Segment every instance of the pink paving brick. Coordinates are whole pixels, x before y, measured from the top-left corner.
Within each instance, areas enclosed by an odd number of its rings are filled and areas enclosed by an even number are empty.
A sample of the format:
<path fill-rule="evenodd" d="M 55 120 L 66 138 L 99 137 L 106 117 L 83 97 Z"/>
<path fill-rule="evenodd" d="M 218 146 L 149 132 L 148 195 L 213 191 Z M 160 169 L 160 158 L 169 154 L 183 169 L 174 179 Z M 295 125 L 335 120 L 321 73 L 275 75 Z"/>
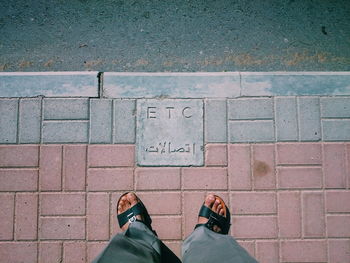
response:
<path fill-rule="evenodd" d="M 92 262 L 103 250 L 106 246 L 107 246 L 108 242 L 88 242 L 87 245 L 87 262 Z"/>
<path fill-rule="evenodd" d="M 262 192 L 236 192 L 231 194 L 231 213 L 236 214 L 267 214 L 276 213 L 276 193 Z"/>
<path fill-rule="evenodd" d="M 37 239 L 37 228 L 38 198 L 38 194 L 26 193 L 17 193 L 16 195 L 15 224 L 15 238 L 18 240 L 33 240 Z"/>
<path fill-rule="evenodd" d="M 323 192 L 303 192 L 302 195 L 303 222 L 303 237 L 325 237 L 325 226 L 324 203 L 324 199 Z"/>
<path fill-rule="evenodd" d="M 118 225 L 116 214 L 117 216 L 117 203 L 121 195 L 125 193 L 123 192 L 113 192 L 112 194 L 111 192 L 110 203 L 110 208 L 109 206 L 110 216 L 109 218 L 110 222 L 110 237 L 111 237 L 118 233 L 122 232 L 122 231 L 119 227 L 119 223 Z"/>
<path fill-rule="evenodd" d="M 235 238 L 277 238 L 277 220 L 275 216 L 234 216 L 232 222 L 232 233 Z"/>
<path fill-rule="evenodd" d="M 87 199 L 88 197 L 87 210 L 87 240 L 108 240 L 109 238 L 109 199 L 109 195 L 104 193 L 89 193 Z"/>
<path fill-rule="evenodd" d="M 279 261 L 279 245 L 277 241 L 263 240 L 265 241 L 257 241 L 256 244 L 256 258 L 259 262 L 260 263 L 278 263 Z"/>
<path fill-rule="evenodd" d="M 130 167 L 134 166 L 135 162 L 135 147 L 132 145 L 89 145 L 88 154 L 88 158 L 89 166 L 92 167 Z"/>
<path fill-rule="evenodd" d="M 0 223 L 1 221 L 0 228 L 0 240 L 12 240 L 13 238 L 13 234 L 14 214 L 14 194 L 8 194 L 4 193 L 0 194 Z"/>
<path fill-rule="evenodd" d="M 278 192 L 278 212 L 279 232 L 279 236 L 284 238 L 301 237 L 301 207 L 300 192 Z"/>
<path fill-rule="evenodd" d="M 36 191 L 38 187 L 38 170 L 36 169 L 28 169 L 30 168 L 22 169 L 16 169 L 12 168 L 14 169 L 0 169 L 0 191 Z"/>
<path fill-rule="evenodd" d="M 87 185 L 88 190 L 93 191 L 111 191 L 124 190 L 124 191 L 133 189 L 133 169 L 127 168 L 92 168 L 88 170 Z"/>
<path fill-rule="evenodd" d="M 181 228 L 182 230 L 181 223 L 181 217 L 179 216 L 165 216 L 167 217 L 161 216 L 153 216 L 152 219 L 152 227 L 157 233 L 159 238 L 163 240 L 166 240 L 181 239 Z"/>
<path fill-rule="evenodd" d="M 328 237 L 350 237 L 350 215 L 348 214 L 346 215 L 328 215 L 327 218 L 327 231 Z"/>
<path fill-rule="evenodd" d="M 205 157 L 205 162 L 206 166 L 227 166 L 227 148 L 226 144 L 208 144 L 207 146 L 206 144 Z"/>
<path fill-rule="evenodd" d="M 177 190 L 181 188 L 180 181 L 180 168 L 135 168 L 135 180 L 136 190 Z"/>
<path fill-rule="evenodd" d="M 37 252 L 38 246 L 36 242 L 1 242 L 0 244 L 0 248 L 1 262 L 9 262 L 13 263 L 26 262 L 37 262 Z"/>
<path fill-rule="evenodd" d="M 331 144 L 326 143 L 328 144 L 324 144 L 324 162 L 323 164 L 325 176 L 325 188 L 346 188 L 346 149 L 344 144 L 335 143 Z"/>
<path fill-rule="evenodd" d="M 274 145 L 270 144 L 262 145 L 253 145 L 253 166 L 252 164 L 253 170 L 253 183 L 255 189 L 275 189 L 276 187 L 275 164 L 274 159 L 275 161 Z"/>
<path fill-rule="evenodd" d="M 69 239 L 85 239 L 85 218 L 81 217 L 45 217 L 40 219 L 40 239 L 60 239 L 64 240 Z"/>
<path fill-rule="evenodd" d="M 254 241 L 244 241 L 238 240 L 237 242 L 253 257 L 255 257 L 255 245 Z"/>
<path fill-rule="evenodd" d="M 181 259 L 182 255 L 182 242 L 178 241 L 165 241 L 164 243 L 177 257 Z"/>
<path fill-rule="evenodd" d="M 330 213 L 337 213 L 346 212 L 350 213 L 350 191 L 339 191 L 335 190 L 333 191 L 326 191 L 325 196 L 326 194 L 326 211 Z"/>
<path fill-rule="evenodd" d="M 40 193 L 41 211 L 41 215 L 85 215 L 85 193 Z"/>
<path fill-rule="evenodd" d="M 40 242 L 39 245 L 39 262 L 42 263 L 49 263 L 47 262 L 57 263 L 62 262 L 62 242 Z"/>
<path fill-rule="evenodd" d="M 147 208 L 148 212 L 152 215 L 180 215 L 181 213 L 181 193 L 179 192 L 148 192 L 146 193 L 137 193 L 137 196 L 140 198 Z"/>
<path fill-rule="evenodd" d="M 62 146 L 58 145 L 42 145 L 40 151 L 40 188 L 42 191 L 53 190 L 61 190 L 61 185 L 62 151 Z"/>
<path fill-rule="evenodd" d="M 183 185 L 184 189 L 205 189 L 226 190 L 227 188 L 227 168 L 183 168 L 182 172 L 183 176 Z"/>
<path fill-rule="evenodd" d="M 85 190 L 86 165 L 87 157 L 86 158 L 87 145 L 68 145 L 63 147 L 63 173 L 64 181 L 63 179 L 64 184 L 63 188 L 66 190 Z"/>
<path fill-rule="evenodd" d="M 190 191 L 192 192 L 184 192 L 183 195 L 184 200 L 183 202 L 184 206 L 183 210 L 184 210 L 183 214 L 184 220 L 184 234 L 183 239 L 184 239 L 191 234 L 194 228 L 197 223 L 198 214 L 199 210 L 202 205 L 204 201 L 206 196 L 204 192 L 194 192 Z"/>
<path fill-rule="evenodd" d="M 63 262 L 66 263 L 85 263 L 86 261 L 86 246 L 85 242 L 64 242 L 63 247 Z"/>
<path fill-rule="evenodd" d="M 327 245 L 325 240 L 300 240 L 296 241 L 281 241 L 281 252 L 282 262 L 327 262 Z"/>
<path fill-rule="evenodd" d="M 36 167 L 38 166 L 39 154 L 39 148 L 38 146 L 30 145 L 19 145 L 21 146 L 13 145 L 8 145 L 4 146 L 0 146 L 0 167 Z"/>
<path fill-rule="evenodd" d="M 281 189 L 299 189 L 316 188 L 314 189 L 322 188 L 322 169 L 317 167 L 281 167 L 277 169 L 277 173 L 278 187 Z"/>
<path fill-rule="evenodd" d="M 246 145 L 230 144 L 228 147 L 228 165 L 229 185 L 229 189 L 238 190 L 249 190 L 252 188 L 251 177 L 251 173 L 250 150 L 250 146 Z"/>
<path fill-rule="evenodd" d="M 329 263 L 341 263 L 350 262 L 350 239 L 333 239 L 335 240 L 330 239 L 328 240 L 329 254 Z"/>
<path fill-rule="evenodd" d="M 277 165 L 284 164 L 288 165 L 293 164 L 293 165 L 297 164 L 301 165 L 306 164 L 312 164 L 316 165 L 318 164 L 322 164 L 322 149 L 321 144 L 317 143 L 282 143 L 284 144 L 277 143 Z"/>

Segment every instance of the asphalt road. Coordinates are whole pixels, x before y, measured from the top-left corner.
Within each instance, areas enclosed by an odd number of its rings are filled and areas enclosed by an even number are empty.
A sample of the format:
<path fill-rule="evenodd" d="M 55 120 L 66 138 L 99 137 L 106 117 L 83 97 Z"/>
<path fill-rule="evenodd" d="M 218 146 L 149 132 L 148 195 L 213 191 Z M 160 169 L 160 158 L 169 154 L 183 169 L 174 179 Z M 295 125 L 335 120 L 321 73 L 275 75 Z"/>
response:
<path fill-rule="evenodd" d="M 344 0 L 193 0 L 153 0 L 103 0 L 0 0 L 0 71 L 77 71 L 84 70 L 111 71 L 150 71 L 155 72 L 174 71 L 350 71 L 350 0 Z"/>

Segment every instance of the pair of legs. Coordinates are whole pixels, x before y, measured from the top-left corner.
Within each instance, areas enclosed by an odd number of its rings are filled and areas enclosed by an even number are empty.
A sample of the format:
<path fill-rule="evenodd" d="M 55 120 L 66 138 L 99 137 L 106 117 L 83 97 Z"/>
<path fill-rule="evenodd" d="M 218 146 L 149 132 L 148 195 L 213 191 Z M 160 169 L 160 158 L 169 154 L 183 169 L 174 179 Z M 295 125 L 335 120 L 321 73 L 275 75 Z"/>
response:
<path fill-rule="evenodd" d="M 151 220 L 146 209 L 142 203 L 134 193 L 128 193 L 123 195 L 119 200 L 117 210 L 119 224 L 123 232 L 114 236 L 104 251 L 92 262 L 97 263 L 129 262 L 142 263 L 181 263 L 180 259 L 169 249 L 164 244 L 157 236 L 151 225 Z M 216 262 L 249 263 L 256 263 L 257 261 L 248 254 L 231 236 L 227 235 L 230 222 L 230 217 L 228 208 L 220 197 L 213 195 L 208 195 L 205 200 L 198 217 L 198 223 L 192 234 L 184 241 L 182 249 L 182 262 L 187 263 L 212 263 Z"/>

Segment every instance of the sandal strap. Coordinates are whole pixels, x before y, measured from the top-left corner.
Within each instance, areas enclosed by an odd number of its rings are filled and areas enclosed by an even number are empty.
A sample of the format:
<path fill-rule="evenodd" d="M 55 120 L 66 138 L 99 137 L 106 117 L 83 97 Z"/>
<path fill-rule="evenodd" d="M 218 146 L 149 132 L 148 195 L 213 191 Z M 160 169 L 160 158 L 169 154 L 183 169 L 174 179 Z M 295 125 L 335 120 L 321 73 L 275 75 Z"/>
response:
<path fill-rule="evenodd" d="M 204 205 L 203 204 L 199 212 L 199 216 L 201 216 L 209 219 L 207 223 L 205 224 L 204 225 L 211 230 L 213 230 L 214 225 L 217 225 L 221 229 L 220 233 L 225 234 L 227 234 L 229 230 L 230 226 L 230 213 L 226 205 L 226 217 L 222 216 L 211 210 L 211 209 Z"/>
<path fill-rule="evenodd" d="M 128 222 L 132 223 L 133 222 L 138 221 L 136 218 L 137 215 L 142 215 L 144 219 L 141 222 L 145 223 L 153 232 L 151 225 L 152 221 L 145 207 L 141 201 L 140 201 L 135 205 L 133 206 L 129 209 L 122 213 L 118 215 L 117 216 L 118 221 L 119 225 L 120 228 Z"/>

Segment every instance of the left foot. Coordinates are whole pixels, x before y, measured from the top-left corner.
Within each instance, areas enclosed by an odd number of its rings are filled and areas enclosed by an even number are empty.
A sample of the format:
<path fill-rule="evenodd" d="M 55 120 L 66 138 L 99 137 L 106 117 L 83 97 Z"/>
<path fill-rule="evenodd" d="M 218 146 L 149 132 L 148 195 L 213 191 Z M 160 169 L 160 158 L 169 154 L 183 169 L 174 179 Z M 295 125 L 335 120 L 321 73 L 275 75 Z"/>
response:
<path fill-rule="evenodd" d="M 119 215 L 126 211 L 135 205 L 139 202 L 139 200 L 135 194 L 131 192 L 130 192 L 121 197 L 121 198 L 119 201 L 117 209 L 117 214 Z M 127 230 L 130 224 L 130 222 L 126 222 L 121 228 L 122 232 L 123 231 Z M 136 218 L 138 220 L 143 221 L 143 219 L 141 215 L 137 215 Z"/>

